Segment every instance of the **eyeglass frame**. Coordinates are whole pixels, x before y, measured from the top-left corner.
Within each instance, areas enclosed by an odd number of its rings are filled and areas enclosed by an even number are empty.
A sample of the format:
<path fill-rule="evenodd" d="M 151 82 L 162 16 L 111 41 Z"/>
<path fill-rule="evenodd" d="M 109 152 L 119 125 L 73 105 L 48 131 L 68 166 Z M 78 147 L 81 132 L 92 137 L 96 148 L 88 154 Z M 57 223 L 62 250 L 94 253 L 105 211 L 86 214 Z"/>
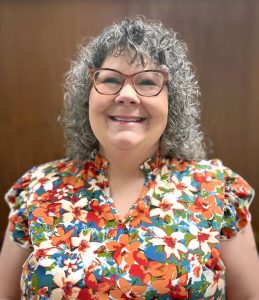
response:
<path fill-rule="evenodd" d="M 117 70 L 110 68 L 91 68 L 90 71 L 90 81 L 92 82 L 95 89 L 99 94 L 104 95 L 115 95 L 119 93 L 122 89 L 124 85 L 126 80 L 129 79 L 132 85 L 132 86 L 138 95 L 145 97 L 154 97 L 160 94 L 162 90 L 167 83 L 168 81 L 168 77 L 169 77 L 167 72 L 163 70 L 152 70 L 154 69 L 140 71 L 129 75 L 123 73 Z M 133 79 L 135 76 L 141 73 L 145 73 L 146 72 L 157 72 L 163 75 L 163 81 L 161 89 L 154 95 L 148 96 L 143 95 L 138 92 L 135 86 Z M 118 73 L 123 76 L 124 80 L 120 88 L 116 93 L 108 94 L 99 92 L 95 84 L 94 76 L 97 71 L 101 71 L 99 70 L 104 70 L 113 71 Z"/>

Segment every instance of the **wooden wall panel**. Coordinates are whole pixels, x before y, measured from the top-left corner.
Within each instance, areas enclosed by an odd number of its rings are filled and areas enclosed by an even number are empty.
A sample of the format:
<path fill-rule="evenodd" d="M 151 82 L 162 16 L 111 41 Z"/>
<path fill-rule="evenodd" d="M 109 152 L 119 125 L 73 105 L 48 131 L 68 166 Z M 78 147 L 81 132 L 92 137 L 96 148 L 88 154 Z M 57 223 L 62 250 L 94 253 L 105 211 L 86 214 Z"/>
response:
<path fill-rule="evenodd" d="M 175 29 L 187 43 L 198 74 L 202 92 L 201 100 L 203 107 L 202 117 L 204 130 L 215 152 L 209 154 L 210 157 L 220 157 L 224 163 L 241 174 L 259 191 L 259 184 L 257 177 L 259 166 L 259 133 L 258 119 L 259 103 L 258 99 L 259 91 L 258 79 L 259 75 L 259 2 L 255 0 L 159 0 L 133 0 L 129 1 L 113 0 L 84 1 L 56 0 L 35 1 L 23 0 L 1 0 L 0 5 L 0 187 L 0 199 L 14 181 L 33 165 L 63 157 L 64 153 L 62 130 L 56 121 L 62 104 L 62 88 L 63 74 L 69 67 L 70 59 L 74 56 L 79 42 L 101 31 L 103 27 L 126 16 L 132 16 L 138 13 L 143 14 L 150 18 L 160 20 L 166 25 Z M 259 241 L 259 204 L 255 200 L 251 208 L 254 227 Z M 7 219 L 8 207 L 1 200 L 0 239 L 3 234 Z"/>

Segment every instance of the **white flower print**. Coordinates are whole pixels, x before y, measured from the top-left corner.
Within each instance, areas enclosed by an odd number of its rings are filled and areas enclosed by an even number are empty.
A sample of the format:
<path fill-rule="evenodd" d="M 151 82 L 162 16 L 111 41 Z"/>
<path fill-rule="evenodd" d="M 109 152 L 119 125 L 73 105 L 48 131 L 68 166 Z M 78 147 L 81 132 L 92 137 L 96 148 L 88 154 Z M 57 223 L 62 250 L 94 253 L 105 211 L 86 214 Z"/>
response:
<path fill-rule="evenodd" d="M 194 237 L 190 242 L 189 241 L 188 248 L 192 249 L 196 249 L 201 248 L 201 249 L 205 254 L 210 252 L 210 244 L 215 244 L 219 243 L 217 236 L 219 235 L 218 231 L 212 231 L 211 228 L 203 228 L 200 230 L 193 224 L 191 224 L 189 228 L 191 234 L 195 236 Z"/>
<path fill-rule="evenodd" d="M 184 236 L 184 234 L 180 232 L 174 232 L 169 236 L 161 229 L 157 227 L 153 230 L 153 231 L 156 236 L 158 236 L 157 238 L 153 238 L 149 240 L 151 244 L 158 246 L 158 245 L 162 245 L 167 259 L 171 257 L 171 255 L 173 255 L 179 260 L 181 259 L 180 252 L 186 253 L 188 250 L 185 245 L 180 242 L 179 241 L 183 240 Z"/>
<path fill-rule="evenodd" d="M 151 204 L 158 208 L 155 208 L 151 209 L 150 214 L 151 217 L 158 216 L 159 216 L 164 219 L 167 216 L 173 217 L 174 211 L 175 210 L 184 210 L 184 206 L 180 203 L 177 201 L 177 197 L 174 195 L 170 194 L 166 194 L 163 198 L 162 200 L 152 199 Z"/>
<path fill-rule="evenodd" d="M 88 203 L 88 199 L 86 198 L 82 198 L 74 204 L 71 201 L 63 200 L 59 202 L 62 204 L 62 209 L 63 209 L 68 212 L 63 214 L 63 218 L 66 223 L 70 223 L 72 220 L 77 219 L 83 222 L 86 222 L 87 212 L 87 211 L 83 209 L 87 204 Z"/>

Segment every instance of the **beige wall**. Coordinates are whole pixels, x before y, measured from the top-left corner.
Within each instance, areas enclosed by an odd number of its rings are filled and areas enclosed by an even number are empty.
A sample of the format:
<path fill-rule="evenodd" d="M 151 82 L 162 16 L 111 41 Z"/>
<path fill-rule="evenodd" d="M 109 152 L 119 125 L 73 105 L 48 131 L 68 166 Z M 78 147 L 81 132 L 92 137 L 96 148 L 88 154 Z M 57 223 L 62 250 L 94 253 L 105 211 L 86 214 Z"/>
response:
<path fill-rule="evenodd" d="M 259 2 L 255 0 L 194 0 L 132 0 L 128 1 L 118 0 L 92 0 L 86 1 L 72 0 L 16 1 L 12 0 L 2 1 L 0 3 L 0 136 L 1 140 L 0 157 L 0 195 L 2 199 L 4 193 L 19 176 L 33 165 L 59 158 L 64 156 L 62 131 L 56 121 L 62 102 L 62 83 L 64 71 L 68 69 L 70 58 L 75 54 L 76 46 L 82 39 L 97 34 L 106 25 L 125 16 L 130 16 L 140 13 L 154 19 L 158 19 L 178 31 L 189 46 L 192 59 L 196 67 L 202 89 L 203 127 L 215 151 L 208 156 L 221 158 L 225 164 L 241 174 L 259 191 L 259 182 L 257 176 L 259 168 L 259 128 L 258 123 L 259 101 Z M 255 201 L 251 207 L 254 227 L 259 239 L 259 203 Z M 1 199 L 0 238 L 6 225 L 8 208 Z"/>

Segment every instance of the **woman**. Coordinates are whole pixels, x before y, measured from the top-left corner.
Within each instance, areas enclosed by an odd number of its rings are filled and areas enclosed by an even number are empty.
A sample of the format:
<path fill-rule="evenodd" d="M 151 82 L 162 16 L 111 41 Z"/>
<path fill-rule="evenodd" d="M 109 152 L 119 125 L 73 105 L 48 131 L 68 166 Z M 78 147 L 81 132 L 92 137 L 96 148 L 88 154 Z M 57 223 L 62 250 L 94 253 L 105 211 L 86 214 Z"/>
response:
<path fill-rule="evenodd" d="M 186 45 L 178 39 L 176 33 L 166 29 L 160 24 L 137 17 L 108 27 L 87 45 L 81 48 L 66 77 L 64 111 L 61 118 L 67 143 L 68 158 L 34 167 L 18 180 L 7 194 L 6 199 L 11 208 L 7 232 L 1 256 L 1 297 L 12 299 L 114 299 L 227 299 L 257 299 L 257 287 L 259 283 L 258 258 L 250 222 L 249 206 L 253 197 L 253 190 L 241 177 L 222 165 L 219 160 L 206 160 L 202 133 L 199 128 L 199 90 L 191 64 L 188 59 Z M 18 287 L 21 272 L 21 295 Z"/>

